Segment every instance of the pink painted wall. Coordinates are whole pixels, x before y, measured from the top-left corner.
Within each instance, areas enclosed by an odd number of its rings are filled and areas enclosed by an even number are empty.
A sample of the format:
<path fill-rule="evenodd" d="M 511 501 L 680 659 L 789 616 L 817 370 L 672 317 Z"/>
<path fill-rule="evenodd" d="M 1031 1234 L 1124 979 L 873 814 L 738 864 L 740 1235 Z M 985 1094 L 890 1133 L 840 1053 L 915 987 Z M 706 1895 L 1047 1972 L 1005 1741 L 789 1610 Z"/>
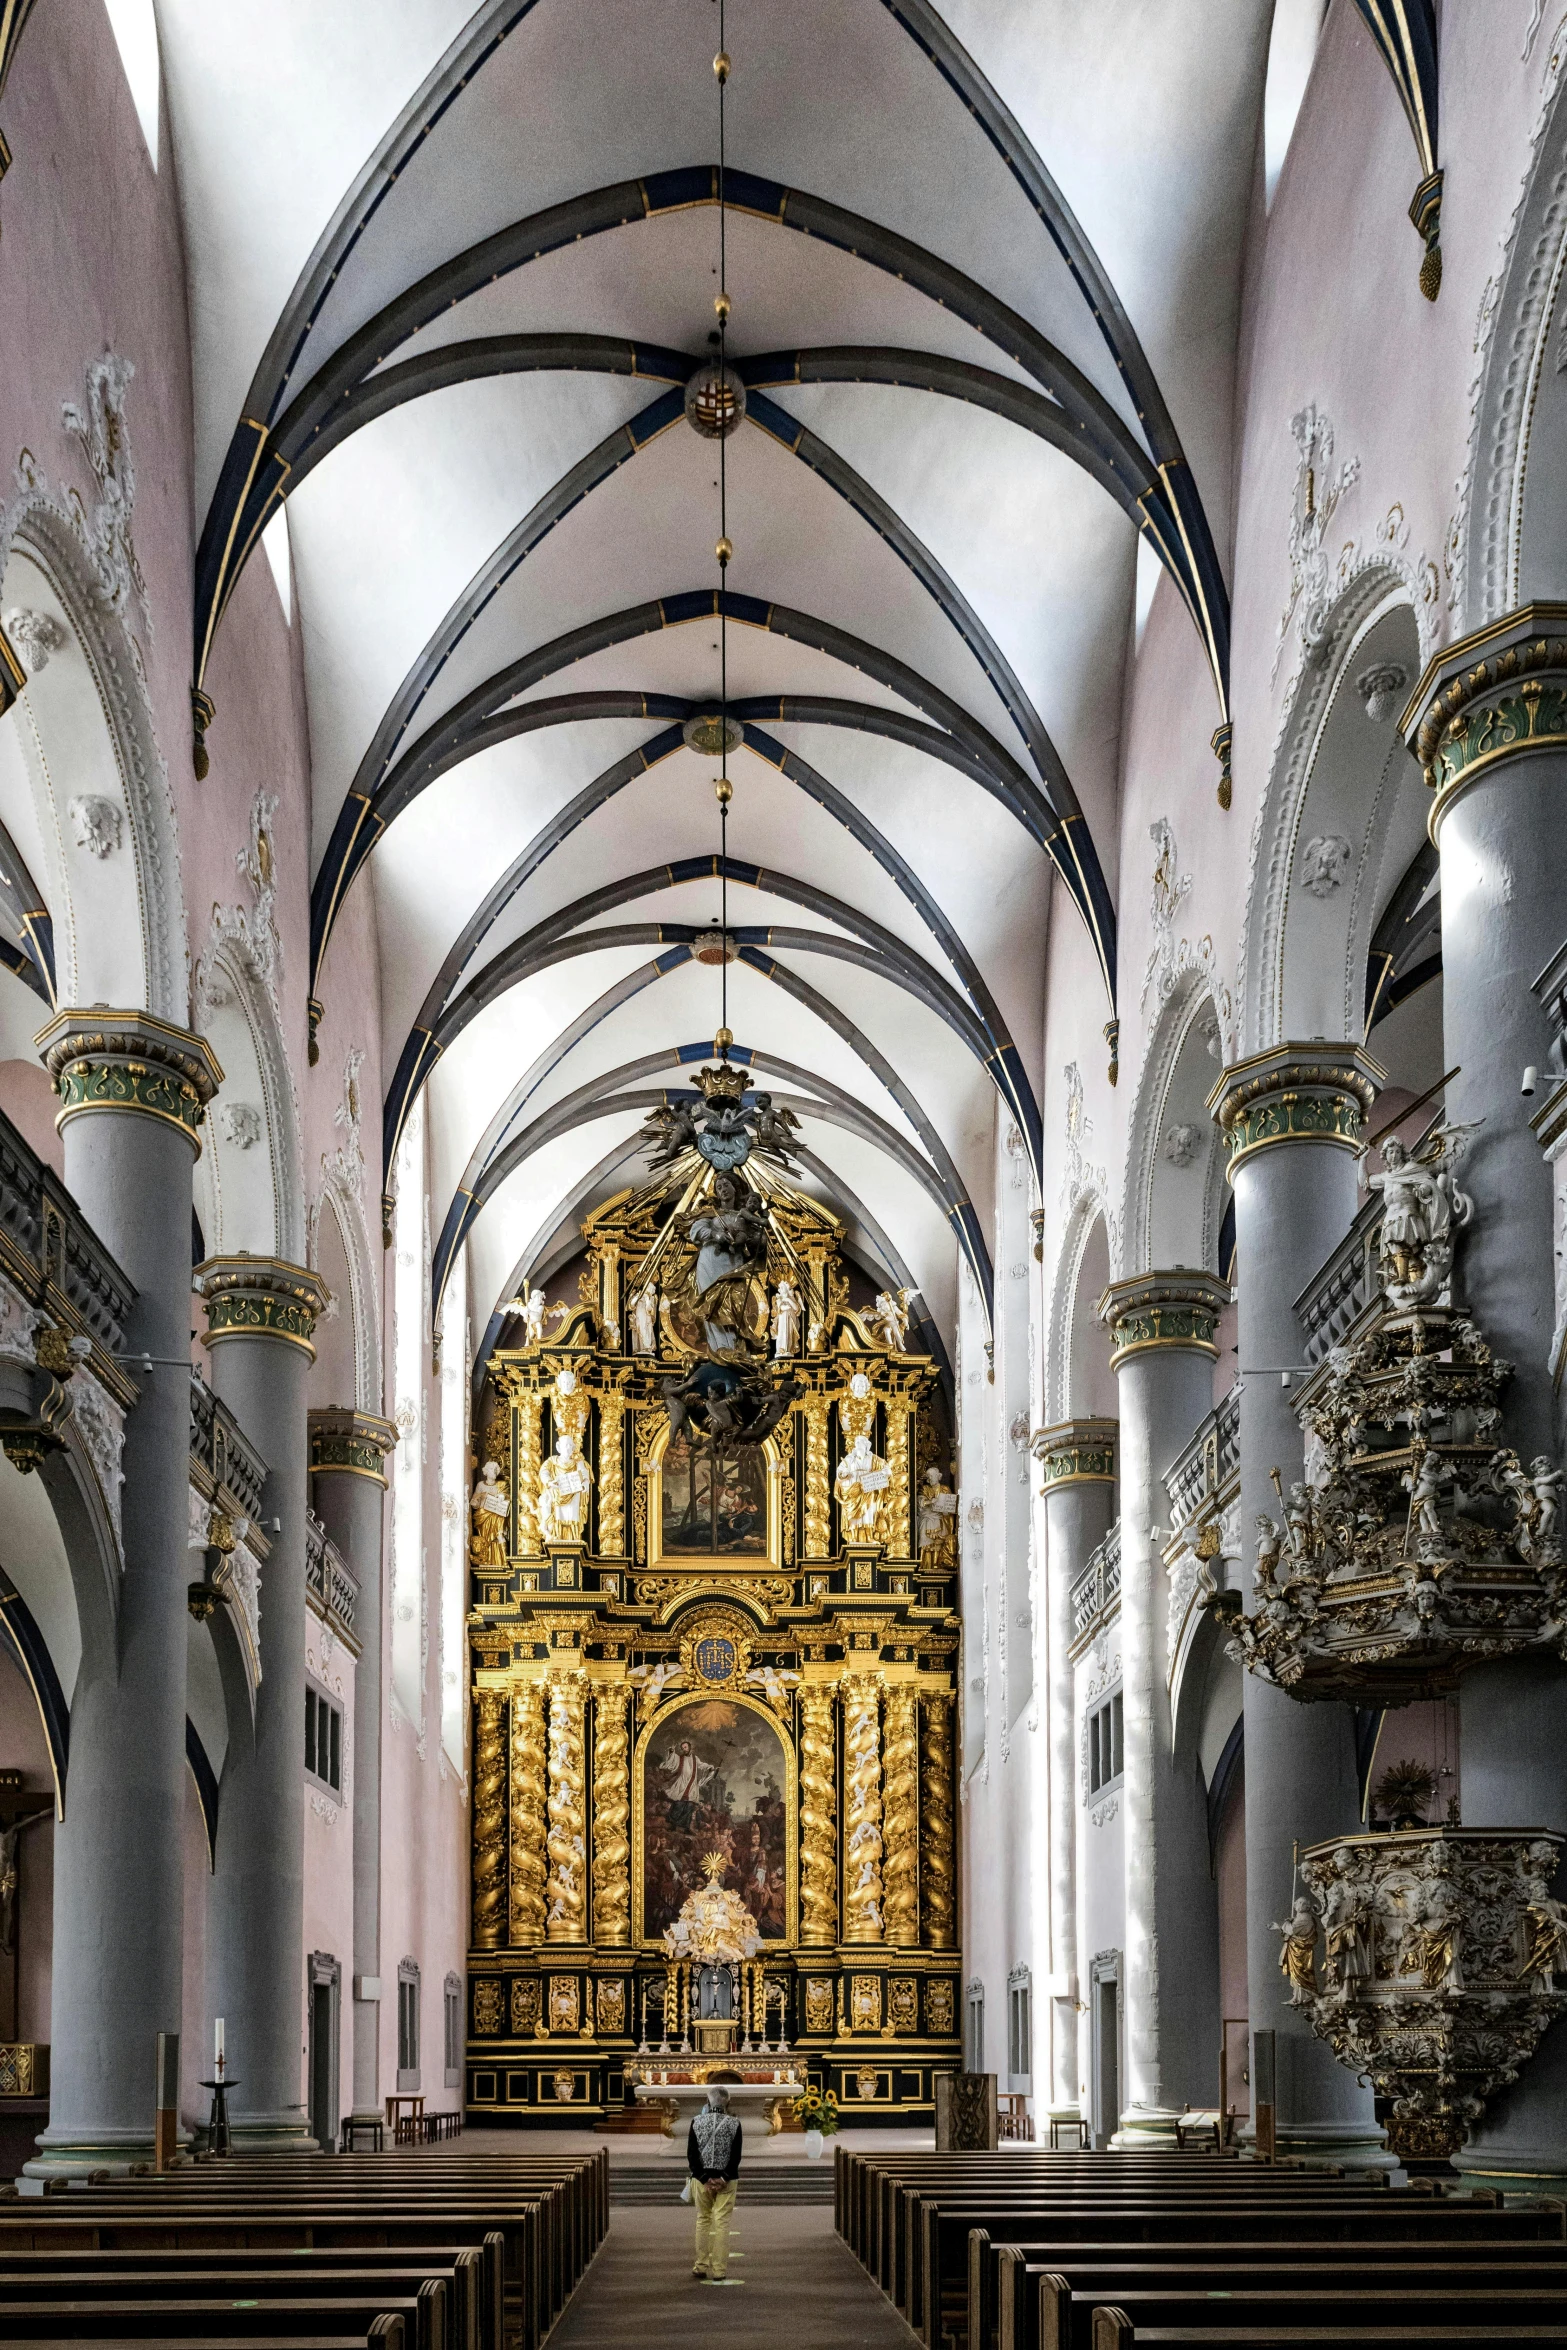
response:
<path fill-rule="evenodd" d="M 19 1888 L 16 1913 L 19 1927 L 16 1975 L 17 2007 L 15 2039 L 46 2044 L 50 2037 L 50 1982 L 53 1935 L 52 1921 L 54 1816 L 51 1810 L 22 1829 L 18 1847 Z M 53 1780 L 42 1722 L 28 1680 L 8 1654 L 0 1650 L 0 1769 L 21 1769 L 23 1792 L 53 1793 Z M 0 1968 L 8 1975 L 13 1963 L 10 1955 L 0 1952 Z M 10 2000 L 7 1980 L 1 2015 Z"/>

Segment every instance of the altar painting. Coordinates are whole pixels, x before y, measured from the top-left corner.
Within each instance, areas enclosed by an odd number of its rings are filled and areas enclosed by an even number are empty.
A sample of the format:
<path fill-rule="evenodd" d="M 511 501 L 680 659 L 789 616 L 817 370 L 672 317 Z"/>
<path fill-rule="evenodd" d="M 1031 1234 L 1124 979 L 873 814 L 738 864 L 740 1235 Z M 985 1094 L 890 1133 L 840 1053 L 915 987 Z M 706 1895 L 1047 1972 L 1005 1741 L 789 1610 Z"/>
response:
<path fill-rule="evenodd" d="M 765 1556 L 767 1545 L 767 1506 L 765 1458 L 759 1447 L 745 1447 L 732 1454 L 718 1455 L 711 1443 L 682 1434 L 670 1440 L 662 1461 L 662 1551 L 664 1556 Z"/>
<path fill-rule="evenodd" d="M 788 1938 L 788 1765 L 782 1735 L 767 1717 L 732 1700 L 709 1698 L 678 1707 L 658 1723 L 645 1746 L 641 1777 L 642 1932 L 645 1939 L 657 1938 L 673 1923 L 688 1895 L 705 1882 L 704 1856 L 722 1851 L 727 1861 L 720 1883 L 739 1895 L 758 1922 L 765 1940 Z"/>

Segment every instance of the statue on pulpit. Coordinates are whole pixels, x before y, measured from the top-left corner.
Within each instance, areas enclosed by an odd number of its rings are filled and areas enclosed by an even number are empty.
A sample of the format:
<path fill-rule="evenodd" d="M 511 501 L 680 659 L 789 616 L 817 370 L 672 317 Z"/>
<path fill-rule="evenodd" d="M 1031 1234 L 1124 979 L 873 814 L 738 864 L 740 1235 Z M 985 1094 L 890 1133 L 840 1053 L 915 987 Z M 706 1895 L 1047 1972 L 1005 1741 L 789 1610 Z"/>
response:
<path fill-rule="evenodd" d="M 574 1434 L 562 1433 L 556 1440 L 553 1454 L 540 1469 L 538 1514 L 540 1535 L 545 1542 L 582 1542 L 586 1540 L 588 1498 L 593 1476 Z"/>
<path fill-rule="evenodd" d="M 473 1489 L 470 1506 L 471 1528 L 469 1551 L 472 1564 L 481 1570 L 504 1571 L 507 1563 L 506 1538 L 509 1519 L 509 1503 L 499 1476 L 498 1464 L 493 1460 L 484 1462 Z"/>
<path fill-rule="evenodd" d="M 872 1449 L 868 1435 L 859 1434 L 838 1465 L 835 1482 L 845 1544 L 870 1545 L 885 1541 L 887 1501 L 891 1475 L 884 1461 Z"/>

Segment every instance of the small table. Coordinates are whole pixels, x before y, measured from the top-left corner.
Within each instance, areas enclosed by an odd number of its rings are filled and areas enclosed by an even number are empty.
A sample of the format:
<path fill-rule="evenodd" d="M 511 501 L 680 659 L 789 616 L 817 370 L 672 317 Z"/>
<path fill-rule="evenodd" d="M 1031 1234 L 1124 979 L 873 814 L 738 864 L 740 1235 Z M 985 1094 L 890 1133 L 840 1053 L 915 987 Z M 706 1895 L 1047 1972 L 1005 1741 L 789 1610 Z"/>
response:
<path fill-rule="evenodd" d="M 422 2136 L 425 2100 L 423 2094 L 388 2094 L 385 2100 L 386 2126 L 391 2132 L 394 2144 L 405 2142 L 417 2143 Z M 403 2136 L 402 2108 L 407 2108 L 410 2126 L 406 2141 Z"/>
<path fill-rule="evenodd" d="M 1062 2132 L 1070 2133 L 1070 2142 L 1080 2150 L 1089 2148 L 1091 2144 L 1089 2125 L 1083 2117 L 1077 2114 L 1051 2114 L 1049 2121 L 1049 2141 L 1051 2151 L 1060 2151 Z"/>
<path fill-rule="evenodd" d="M 384 2150 L 384 2124 L 378 2117 L 350 2117 L 344 2119 L 341 2125 L 340 2149 L 344 2154 L 355 2151 L 361 2139 L 366 2140 L 374 2152 Z"/>
<path fill-rule="evenodd" d="M 997 2097 L 998 2111 L 998 2135 L 1000 2139 L 1018 2142 L 1032 2142 L 1034 2137 L 1033 2124 L 1028 2112 L 1028 2098 L 1026 2093 L 1014 2092 L 1000 2092 Z"/>

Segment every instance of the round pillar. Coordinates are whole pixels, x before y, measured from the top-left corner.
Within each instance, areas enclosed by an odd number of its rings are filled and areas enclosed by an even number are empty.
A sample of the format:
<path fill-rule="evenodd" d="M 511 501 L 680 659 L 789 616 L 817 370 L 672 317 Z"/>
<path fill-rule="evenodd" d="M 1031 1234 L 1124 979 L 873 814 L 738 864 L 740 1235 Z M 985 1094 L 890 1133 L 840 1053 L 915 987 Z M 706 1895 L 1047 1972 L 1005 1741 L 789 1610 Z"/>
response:
<path fill-rule="evenodd" d="M 1110 1333 L 1120 1398 L 1121 1641 L 1124 1739 L 1125 1969 L 1126 2083 L 1116 2144 L 1174 2143 L 1176 2117 L 1188 2106 L 1209 2104 L 1215 2088 L 1220 2025 L 1217 1909 L 1208 1848 L 1205 1790 L 1196 1754 L 1176 1755 L 1167 1674 L 1166 1605 L 1160 1529 L 1169 1509 L 1162 1477 L 1212 1410 L 1215 1324 L 1230 1295 L 1226 1285 L 1210 1275 L 1178 1268 L 1112 1283 L 1099 1306 Z"/>
<path fill-rule="evenodd" d="M 72 1701 L 70 1758 L 63 1815 L 55 1831 L 51 2120 L 29 2174 L 72 2173 L 151 2157 L 156 2035 L 181 2030 L 190 1416 L 189 1374 L 192 1175 L 203 1114 L 223 1075 L 204 1040 L 140 1012 L 99 1009 L 60 1012 L 37 1040 L 59 1096 L 66 1182 L 91 1226 L 136 1286 L 125 1344 L 153 1358 L 153 1369 L 135 1371 L 142 1395 L 126 1419 L 122 1499 L 124 1567 L 112 1640 L 85 1648 Z"/>
<path fill-rule="evenodd" d="M 315 1272 L 277 1260 L 243 1254 L 206 1260 L 194 1277 L 207 1314 L 214 1387 L 269 1465 L 261 1506 L 269 1550 L 261 1575 L 260 1674 L 252 1724 L 233 1727 L 220 1784 L 215 1868 L 208 1909 L 208 1989 L 212 2013 L 225 2017 L 228 2059 L 236 2083 L 229 2110 L 236 2149 L 251 2153 L 307 2151 L 312 2145 L 302 2094 L 304 2017 L 303 1880 L 304 1815 L 303 1738 L 306 1627 L 307 1379 L 314 1356 L 312 1329 L 328 1294 Z"/>
<path fill-rule="evenodd" d="M 1445 1099 L 1450 1120 L 1476 1123 L 1458 1179 L 1475 1204 L 1457 1256 L 1455 1293 L 1496 1353 L 1514 1366 L 1505 1389 L 1503 1436 L 1525 1462 L 1543 1452 L 1561 1464 L 1560 1399 L 1554 1388 L 1555 1273 L 1550 1169 L 1528 1117 L 1538 1104 L 1520 1091 L 1526 1067 L 1547 1068 L 1551 1023 L 1532 985 L 1561 947 L 1567 918 L 1567 605 L 1530 605 L 1449 647 L 1430 664 L 1405 714 L 1405 731 L 1433 792 L 1428 828 L 1440 852 L 1445 1060 L 1457 1069 Z M 1542 1661 L 1477 1666 L 1460 1681 L 1460 1756 L 1463 1826 L 1567 1828 L 1567 1741 L 1561 1736 L 1567 1676 Z M 1494 2098 L 1454 2163 L 1472 2183 L 1530 2195 L 1567 2191 L 1567 2027 L 1553 2024 L 1515 2086 Z"/>
<path fill-rule="evenodd" d="M 1273 1472 L 1286 1490 L 1303 1476 L 1304 1439 L 1292 1405 L 1305 1358 L 1296 1300 L 1347 1232 L 1358 1207 L 1356 1146 L 1384 1072 L 1363 1050 L 1313 1041 L 1282 1044 L 1227 1069 L 1209 1103 L 1226 1135 L 1236 1214 L 1242 1541 L 1251 1554 L 1258 1514 L 1281 1515 Z M 1327 2162 L 1381 2160 L 1372 2096 L 1291 2007 L 1279 1967 L 1276 1922 L 1291 1915 L 1294 1850 L 1358 1826 L 1360 1810 L 1352 1712 L 1342 1704 L 1300 1702 L 1249 1672 L 1243 1690 L 1249 2004 L 1252 2030 L 1275 2033 L 1277 2151 Z"/>
<path fill-rule="evenodd" d="M 1071 1592 L 1094 1550 L 1107 1537 L 1115 1514 L 1117 1422 L 1084 1418 L 1037 1431 L 1032 1446 L 1041 1463 L 1046 1526 L 1049 1917 L 1051 2024 L 1051 2112 L 1066 2117 L 1079 2112 L 1078 1989 L 1076 1855 L 1077 1823 L 1075 1701 Z"/>
<path fill-rule="evenodd" d="M 356 1410 L 327 1408 L 308 1412 L 308 1439 L 312 1506 L 359 1584 L 355 1629 L 361 1650 L 355 1668 L 352 1756 L 353 1888 L 352 2025 L 354 2119 L 378 2120 L 382 2114 L 379 2080 L 380 1958 L 380 1817 L 383 1649 L 382 1537 L 386 1480 L 384 1461 L 397 1439 L 390 1422 Z"/>

